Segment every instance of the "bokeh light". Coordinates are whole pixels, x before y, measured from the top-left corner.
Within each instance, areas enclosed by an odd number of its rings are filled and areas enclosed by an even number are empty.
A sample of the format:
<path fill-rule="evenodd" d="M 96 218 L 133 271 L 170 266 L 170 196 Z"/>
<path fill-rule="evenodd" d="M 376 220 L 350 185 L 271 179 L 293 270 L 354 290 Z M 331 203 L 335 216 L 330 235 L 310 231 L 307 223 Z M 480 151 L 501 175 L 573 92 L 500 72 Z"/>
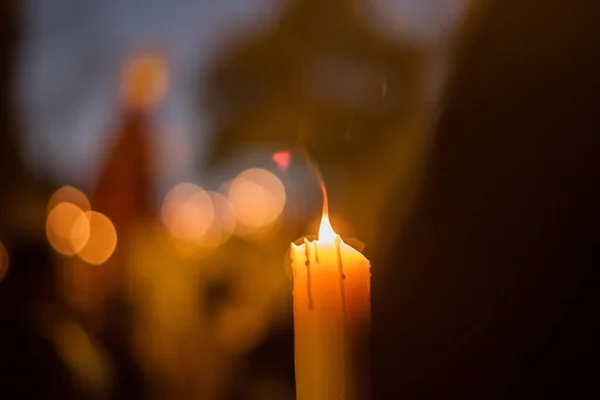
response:
<path fill-rule="evenodd" d="M 67 202 L 62 202 L 55 206 L 50 212 L 47 218 L 46 225 L 46 232 L 50 245 L 59 253 L 68 256 L 72 256 L 78 252 L 85 246 L 89 239 L 90 235 L 90 225 L 83 211 L 77 205 Z"/>
<path fill-rule="evenodd" d="M 79 215 L 77 220 L 74 226 L 85 225 L 87 219 L 89 226 L 89 238 L 83 248 L 78 252 L 78 256 L 87 263 L 95 265 L 102 264 L 110 258 L 114 252 L 117 244 L 117 235 L 115 227 L 109 218 L 98 212 L 93 211 L 89 211 Z"/>
<path fill-rule="evenodd" d="M 2 243 L 0 241 L 0 281 L 5 277 L 9 267 L 9 258 L 8 253 L 6 249 Z"/>
<path fill-rule="evenodd" d="M 110 365 L 106 356 L 80 325 L 68 320 L 58 322 L 52 332 L 53 336 L 53 342 L 58 355 L 82 383 L 100 390 L 106 390 L 109 381 L 111 377 Z"/>
<path fill-rule="evenodd" d="M 157 54 L 152 54 L 148 53 L 139 55 L 131 59 L 126 65 L 123 71 L 122 79 L 121 94 L 125 103 L 129 107 L 135 109 L 145 109 L 159 102 L 164 96 L 166 92 L 168 84 L 168 71 L 166 59 Z"/>
<path fill-rule="evenodd" d="M 216 192 L 212 192 L 210 193 L 215 213 L 215 218 L 211 229 L 211 233 L 218 237 L 218 245 L 225 243 L 234 233 L 236 225 L 236 218 L 234 209 L 227 197 L 220 193 Z"/>
<path fill-rule="evenodd" d="M 50 199 L 48 203 L 47 210 L 48 215 L 58 204 L 63 203 L 70 203 L 75 205 L 83 211 L 87 211 L 91 210 L 90 202 L 87 197 L 83 192 L 72 186 L 63 186 L 54 192 Z"/>
<path fill-rule="evenodd" d="M 282 212 L 286 202 L 286 194 L 284 186 L 280 179 L 272 173 L 264 169 L 258 168 L 251 168 L 238 175 L 227 187 L 227 196 L 234 210 L 238 222 L 247 228 L 256 230 L 275 222 Z"/>
<path fill-rule="evenodd" d="M 199 187 L 191 183 L 182 183 L 174 187 L 165 197 L 161 211 L 163 223 L 168 230 L 175 238 L 200 244 L 206 239 L 206 236 L 213 223 L 215 216 L 215 212 L 212 200 L 210 194 Z"/>

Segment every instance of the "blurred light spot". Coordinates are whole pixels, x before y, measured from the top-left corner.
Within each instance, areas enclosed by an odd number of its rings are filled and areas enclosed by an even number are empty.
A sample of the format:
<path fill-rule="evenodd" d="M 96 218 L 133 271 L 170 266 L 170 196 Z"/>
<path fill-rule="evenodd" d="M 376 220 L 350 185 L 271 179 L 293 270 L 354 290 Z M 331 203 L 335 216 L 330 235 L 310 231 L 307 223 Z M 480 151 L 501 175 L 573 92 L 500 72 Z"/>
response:
<path fill-rule="evenodd" d="M 231 236 L 234 232 L 236 224 L 236 218 L 234 209 L 227 197 L 218 192 L 211 192 L 210 194 L 212 199 L 215 212 L 215 220 L 213 226 L 217 226 L 220 234 L 219 244 L 225 243 Z"/>
<path fill-rule="evenodd" d="M 235 226 L 235 216 L 231 205 L 225 196 L 218 193 L 211 193 L 211 196 L 215 210 L 215 218 L 211 227 L 207 233 L 203 246 L 208 247 L 217 247 L 227 242 L 233 233 Z"/>
<path fill-rule="evenodd" d="M 213 224 L 215 213 L 213 203 L 210 194 L 192 183 L 183 183 L 174 187 L 166 196 L 164 200 L 161 212 L 163 222 L 171 234 L 176 238 L 202 244 L 208 232 Z"/>
<path fill-rule="evenodd" d="M 92 387 L 96 390 L 106 390 L 109 382 L 111 373 L 106 357 L 99 347 L 95 344 L 80 326 L 70 321 L 66 321 L 58 324 L 54 331 L 54 342 L 59 355 L 71 368 L 76 375 L 83 383 Z"/>
<path fill-rule="evenodd" d="M 68 202 L 63 202 L 54 207 L 48 216 L 46 223 L 46 231 L 47 237 L 52 247 L 58 252 L 64 255 L 71 256 L 80 251 L 86 244 L 90 236 L 90 226 L 83 211 L 77 206 Z"/>
<path fill-rule="evenodd" d="M 112 222 L 107 217 L 100 213 L 93 211 L 89 211 L 80 215 L 76 224 L 85 224 L 86 218 L 89 222 L 89 239 L 83 248 L 78 252 L 78 256 L 83 260 L 90 264 L 97 265 L 101 264 L 108 260 L 114 252 L 117 244 L 117 236 L 115 228 Z"/>
<path fill-rule="evenodd" d="M 0 241 L 0 281 L 4 278 L 8 270 L 9 266 L 9 258 L 8 253 L 6 249 L 2 243 Z"/>
<path fill-rule="evenodd" d="M 73 204 L 80 208 L 83 211 L 87 211 L 91 210 L 90 202 L 85 194 L 79 190 L 74 187 L 70 186 L 63 186 L 56 191 L 51 197 L 48 203 L 47 210 L 47 215 L 59 204 L 64 202 Z"/>
<path fill-rule="evenodd" d="M 285 189 L 280 179 L 270 172 L 259 168 L 253 168 L 245 171 L 238 175 L 231 183 L 228 188 L 227 193 L 228 198 L 235 212 L 237 220 L 246 227 L 254 229 L 261 228 L 274 222 L 281 214 L 285 205 L 286 199 Z"/>
<path fill-rule="evenodd" d="M 145 109 L 154 105 L 162 99 L 166 92 L 168 84 L 168 70 L 166 60 L 162 57 L 156 54 L 143 54 L 132 58 L 125 66 L 123 71 L 121 89 L 121 93 L 125 103 L 130 107 L 136 109 Z"/>
<path fill-rule="evenodd" d="M 289 151 L 284 151 L 282 152 L 278 152 L 273 154 L 272 158 L 273 160 L 279 167 L 282 171 L 286 171 L 289 165 L 291 156 Z"/>

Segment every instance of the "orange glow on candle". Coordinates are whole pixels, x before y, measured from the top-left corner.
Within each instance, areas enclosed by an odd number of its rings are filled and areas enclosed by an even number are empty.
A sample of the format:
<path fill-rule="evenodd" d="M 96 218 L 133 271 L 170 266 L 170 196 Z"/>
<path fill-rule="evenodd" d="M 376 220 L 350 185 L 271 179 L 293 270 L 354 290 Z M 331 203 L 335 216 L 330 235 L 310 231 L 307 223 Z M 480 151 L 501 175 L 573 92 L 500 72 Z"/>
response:
<path fill-rule="evenodd" d="M 323 212 L 317 240 L 311 241 L 305 238 L 302 244 L 291 243 L 291 265 L 294 276 L 294 317 L 296 388 L 296 399 L 301 400 L 334 399 L 355 400 L 359 397 L 357 391 L 359 378 L 354 360 L 353 353 L 360 344 L 359 340 L 365 330 L 370 328 L 370 262 L 357 250 L 342 241 L 331 225 L 328 213 L 328 197 L 320 174 L 317 173 L 323 195 Z"/>

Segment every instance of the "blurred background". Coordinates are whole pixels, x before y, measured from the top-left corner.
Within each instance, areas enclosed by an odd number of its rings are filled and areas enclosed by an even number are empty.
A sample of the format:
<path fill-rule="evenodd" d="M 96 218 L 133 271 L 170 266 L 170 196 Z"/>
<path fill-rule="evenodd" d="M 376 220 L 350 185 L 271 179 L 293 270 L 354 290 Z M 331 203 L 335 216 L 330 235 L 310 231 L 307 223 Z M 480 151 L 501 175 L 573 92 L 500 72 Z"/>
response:
<path fill-rule="evenodd" d="M 405 195 L 397 204 L 399 217 L 409 207 L 431 137 L 430 132 L 452 52 L 455 33 L 468 5 L 466 0 L 228 0 L 217 1 L 145 0 L 83 2 L 74 0 L 8 0 L 1 4 L 0 172 L 0 373 L 2 398 L 112 398 L 294 399 L 291 275 L 285 257 L 290 241 L 316 233 L 323 199 L 312 166 L 318 165 L 328 190 L 332 225 L 343 237 L 364 241 L 366 257 L 374 253 L 386 232 L 379 212 L 399 186 Z"/>

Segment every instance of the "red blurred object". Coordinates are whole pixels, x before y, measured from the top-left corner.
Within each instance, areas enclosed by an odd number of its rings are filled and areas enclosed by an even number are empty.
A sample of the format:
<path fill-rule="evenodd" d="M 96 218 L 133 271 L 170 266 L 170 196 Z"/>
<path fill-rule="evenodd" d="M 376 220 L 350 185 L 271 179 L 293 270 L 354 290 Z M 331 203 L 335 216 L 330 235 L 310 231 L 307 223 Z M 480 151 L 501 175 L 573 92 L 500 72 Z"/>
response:
<path fill-rule="evenodd" d="M 115 145 L 108 158 L 100 176 L 91 199 L 92 208 L 104 214 L 111 219 L 118 231 L 128 230 L 134 221 L 153 215 L 153 208 L 151 203 L 152 183 L 152 147 L 150 143 L 149 127 L 147 125 L 147 118 L 142 114 L 133 113 L 126 117 L 121 129 L 117 136 Z"/>
<path fill-rule="evenodd" d="M 286 171 L 289 165 L 291 157 L 291 155 L 289 151 L 284 151 L 280 152 L 277 152 L 273 154 L 272 158 L 273 160 L 278 166 L 282 171 Z"/>
<path fill-rule="evenodd" d="M 124 116 L 113 147 L 109 153 L 101 172 L 91 197 L 91 203 L 92 209 L 101 213 L 111 220 L 116 230 L 117 242 L 116 248 L 111 258 L 99 268 L 93 270 L 94 296 L 97 302 L 102 302 L 119 295 L 125 274 L 128 240 L 136 226 L 154 216 L 155 212 L 151 198 L 153 182 L 153 148 L 149 130 L 148 118 L 146 113 L 126 112 Z"/>

